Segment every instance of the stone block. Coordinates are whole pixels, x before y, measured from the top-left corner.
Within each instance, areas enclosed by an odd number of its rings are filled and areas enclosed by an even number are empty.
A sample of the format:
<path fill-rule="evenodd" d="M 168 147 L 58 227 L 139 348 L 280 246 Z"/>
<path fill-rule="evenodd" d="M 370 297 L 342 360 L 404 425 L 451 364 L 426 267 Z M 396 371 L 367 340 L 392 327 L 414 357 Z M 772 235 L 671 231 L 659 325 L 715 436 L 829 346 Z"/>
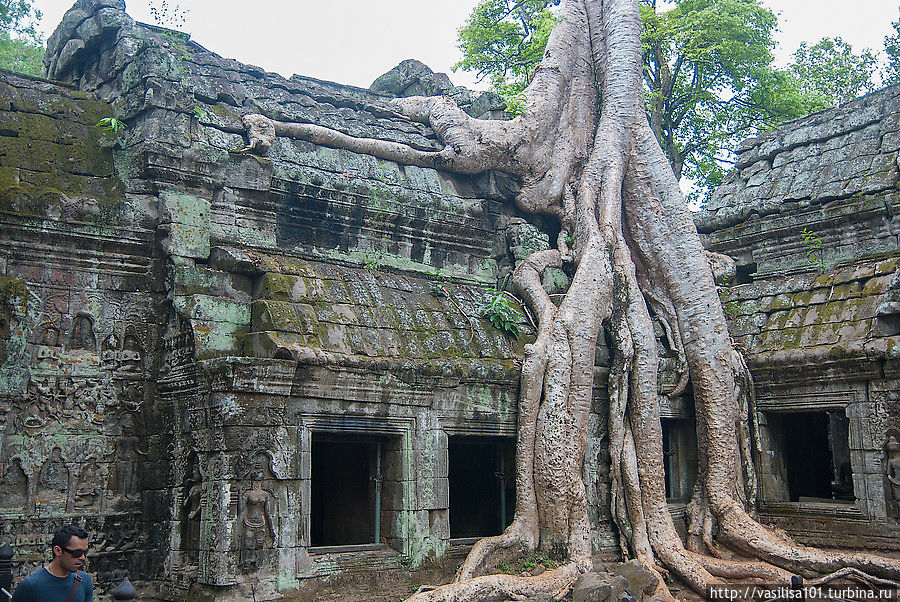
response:
<path fill-rule="evenodd" d="M 449 478 L 417 478 L 415 482 L 417 493 L 418 506 L 427 510 L 449 508 Z"/>
<path fill-rule="evenodd" d="M 210 201 L 193 195 L 166 190 L 162 190 L 159 195 L 160 201 L 160 219 L 162 223 L 169 222 L 208 229 L 210 210 Z"/>
<path fill-rule="evenodd" d="M 572 594 L 574 602 L 616 602 L 622 599 L 626 590 L 627 580 L 620 576 L 616 576 L 606 573 L 589 572 L 580 575 L 573 586 Z"/>
<path fill-rule="evenodd" d="M 198 266 L 177 266 L 172 269 L 175 287 L 175 294 L 183 296 L 187 295 L 198 294 L 229 299 L 241 303 L 249 303 L 251 299 L 251 282 L 249 277 Z"/>
<path fill-rule="evenodd" d="M 198 259 L 204 259 L 208 258 L 210 251 L 208 228 L 176 223 L 172 223 L 165 226 L 168 235 L 160 242 L 167 254 Z"/>
<path fill-rule="evenodd" d="M 306 304 L 267 300 L 257 300 L 251 304 L 251 323 L 253 331 L 275 331 L 299 334 L 313 334 L 314 330 L 318 325 L 318 316 L 312 306 Z"/>

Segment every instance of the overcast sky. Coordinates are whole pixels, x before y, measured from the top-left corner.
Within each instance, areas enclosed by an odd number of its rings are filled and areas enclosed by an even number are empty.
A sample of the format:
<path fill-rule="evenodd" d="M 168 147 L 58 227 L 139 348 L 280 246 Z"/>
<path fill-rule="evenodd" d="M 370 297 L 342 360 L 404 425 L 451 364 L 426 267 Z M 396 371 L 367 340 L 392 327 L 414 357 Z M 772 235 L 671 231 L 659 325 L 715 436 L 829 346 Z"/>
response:
<path fill-rule="evenodd" d="M 460 72 L 450 73 L 451 66 L 460 58 L 456 45 L 456 32 L 479 0 L 254 0 L 173 0 L 187 10 L 187 24 L 183 27 L 197 43 L 218 54 L 289 76 L 295 73 L 332 81 L 366 87 L 378 76 L 407 58 L 417 58 L 435 70 L 447 72 L 454 83 L 477 87 L 470 75 Z M 776 61 L 783 65 L 802 40 L 814 42 L 825 36 L 841 36 L 857 50 L 867 47 L 877 51 L 883 49 L 883 37 L 892 31 L 890 23 L 898 17 L 898 0 L 762 0 L 763 4 L 780 15 Z M 74 0 L 35 0 L 34 5 L 44 13 L 42 28 L 48 36 Z M 131 0 L 127 6 L 128 13 L 137 20 L 152 23 L 147 0 Z"/>

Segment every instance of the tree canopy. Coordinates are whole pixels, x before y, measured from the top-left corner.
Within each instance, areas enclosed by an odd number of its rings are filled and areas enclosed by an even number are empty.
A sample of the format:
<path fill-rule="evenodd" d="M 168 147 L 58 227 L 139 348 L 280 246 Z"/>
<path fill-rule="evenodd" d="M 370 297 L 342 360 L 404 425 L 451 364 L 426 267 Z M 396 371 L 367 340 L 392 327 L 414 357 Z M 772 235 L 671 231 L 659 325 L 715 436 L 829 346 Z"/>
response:
<path fill-rule="evenodd" d="M 773 66 L 774 35 L 778 18 L 756 0 L 676 0 L 664 9 L 654 0 L 641 0 L 643 78 L 646 109 L 652 128 L 678 179 L 686 176 L 694 182 L 693 201 L 703 200 L 720 184 L 738 141 L 786 121 L 845 101 L 874 88 L 875 56 L 867 50 L 857 56 L 849 45 L 839 38 L 801 45 L 790 67 L 781 71 Z M 459 33 L 459 46 L 465 57 L 456 65 L 489 80 L 496 91 L 505 97 L 513 113 L 521 112 L 521 99 L 517 96 L 530 80 L 556 18 L 552 10 L 559 0 L 482 0 Z M 893 38 L 895 62 L 899 64 L 897 36 Z"/>
<path fill-rule="evenodd" d="M 793 56 L 794 60 L 788 69 L 795 78 L 801 92 L 816 109 L 822 109 L 846 102 L 877 88 L 874 78 L 876 74 L 877 58 L 870 50 L 864 50 L 859 54 L 855 54 L 851 46 L 840 38 L 824 38 L 813 45 L 803 42 Z"/>
<path fill-rule="evenodd" d="M 884 85 L 893 85 L 900 84 L 900 17 L 891 24 L 895 33 L 884 37 L 884 46 L 887 57 L 887 65 L 884 72 L 883 81 Z"/>
<path fill-rule="evenodd" d="M 44 51 L 42 39 L 37 29 L 37 25 L 42 16 L 39 10 L 34 9 L 31 0 L 0 0 L 0 67 L 31 75 L 39 76 L 43 74 L 42 56 Z"/>

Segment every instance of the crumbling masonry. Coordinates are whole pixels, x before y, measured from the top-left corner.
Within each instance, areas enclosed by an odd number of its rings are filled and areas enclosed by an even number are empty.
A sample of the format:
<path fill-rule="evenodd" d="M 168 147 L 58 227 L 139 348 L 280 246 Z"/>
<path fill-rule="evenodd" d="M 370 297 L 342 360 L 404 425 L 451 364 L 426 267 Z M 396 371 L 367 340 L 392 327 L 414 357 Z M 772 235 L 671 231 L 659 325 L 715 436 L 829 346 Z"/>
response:
<path fill-rule="evenodd" d="M 473 116 L 498 115 L 501 105 L 491 94 L 475 95 L 413 61 L 403 63 L 365 90 L 297 76 L 288 79 L 214 55 L 176 32 L 133 22 L 116 0 L 79 0 L 50 39 L 45 60 L 51 81 L 0 72 L 0 540 L 14 544 L 21 574 L 41 564 L 49 531 L 64 523 L 83 523 L 92 533 L 92 567 L 101 591 L 127 575 L 150 597 L 182 600 L 188 592 L 240 599 L 248 585 L 260 600 L 298 589 L 300 596 L 326 596 L 329 585 L 425 568 L 451 571 L 475 537 L 497 533 L 513 516 L 512 470 L 519 363 L 531 326 L 522 318 L 517 339 L 494 327 L 480 312 L 519 260 L 554 241 L 559 225 L 518 213 L 511 200 L 518 183 L 497 173 L 463 177 L 285 137 L 250 153 L 243 116 L 257 112 L 277 121 L 312 124 L 355 137 L 394 141 L 422 151 L 440 150 L 433 131 L 391 113 L 384 100 L 397 95 L 449 93 Z M 756 381 L 755 434 L 760 516 L 808 543 L 900 550 L 900 350 L 899 217 L 900 88 L 894 87 L 745 143 L 735 172 L 696 220 L 711 249 L 735 258 L 737 271 L 720 282 L 734 338 L 746 353 Z M 690 394 L 668 396 L 676 387 L 675 359 L 659 327 L 660 351 L 668 366 L 659 385 L 664 424 L 668 496 L 673 515 L 683 518 L 693 483 L 696 448 Z M 605 422 L 605 384 L 609 355 L 603 340 L 598 344 L 592 431 L 584 477 L 591 497 L 593 546 L 598 559 L 618 559 L 617 539 L 609 515 Z M 568 277 L 559 270 L 544 282 L 551 291 L 564 290 Z M 124 123 L 118 134 L 94 126 L 104 117 Z"/>

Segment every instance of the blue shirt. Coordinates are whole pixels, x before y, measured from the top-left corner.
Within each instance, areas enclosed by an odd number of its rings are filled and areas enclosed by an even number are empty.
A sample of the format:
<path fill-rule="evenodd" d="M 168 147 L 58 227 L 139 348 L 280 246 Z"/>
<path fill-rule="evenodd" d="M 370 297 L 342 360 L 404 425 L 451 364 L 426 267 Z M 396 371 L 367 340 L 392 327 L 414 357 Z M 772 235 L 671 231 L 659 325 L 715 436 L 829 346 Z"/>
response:
<path fill-rule="evenodd" d="M 12 602 L 66 602 L 76 574 L 72 573 L 63 578 L 54 576 L 45 568 L 40 568 L 22 581 L 14 590 Z M 74 602 L 93 602 L 93 584 L 89 575 L 83 571 L 79 571 L 82 577 L 82 581 L 74 597 Z"/>

